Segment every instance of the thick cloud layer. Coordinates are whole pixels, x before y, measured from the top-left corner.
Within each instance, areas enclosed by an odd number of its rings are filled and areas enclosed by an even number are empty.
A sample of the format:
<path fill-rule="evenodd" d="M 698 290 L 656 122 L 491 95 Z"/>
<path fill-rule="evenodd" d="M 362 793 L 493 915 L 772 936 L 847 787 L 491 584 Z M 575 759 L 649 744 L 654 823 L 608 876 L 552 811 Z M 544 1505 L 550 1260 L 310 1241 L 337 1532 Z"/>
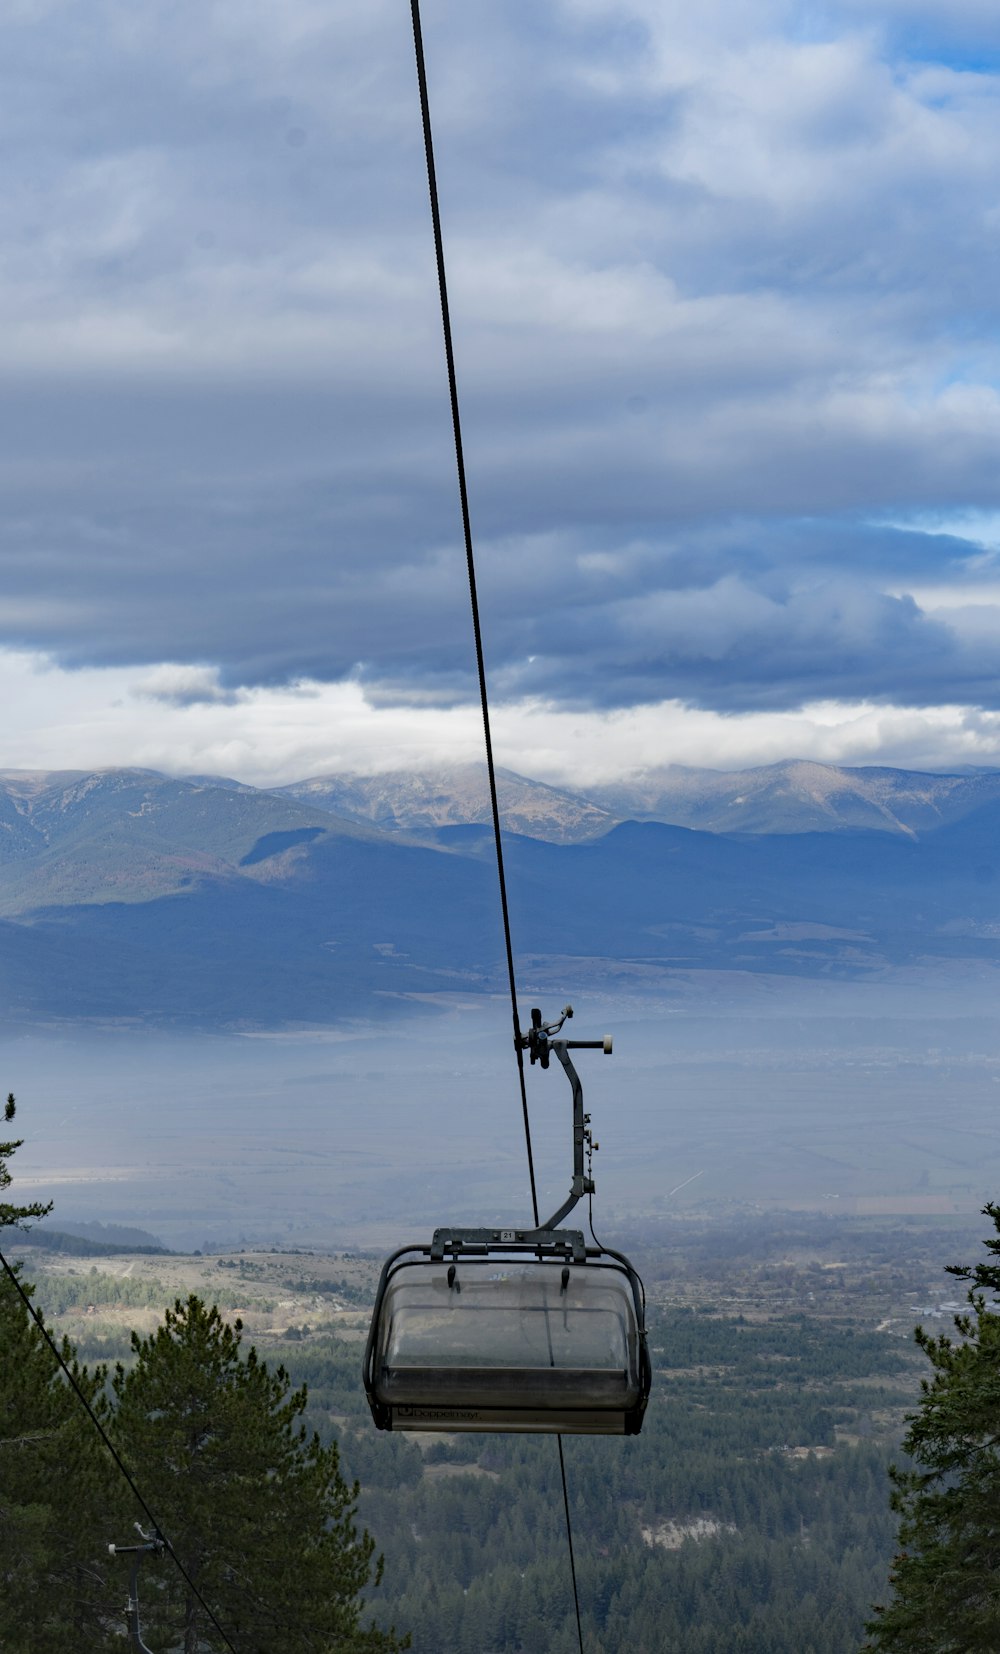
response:
<path fill-rule="evenodd" d="M 607 709 L 674 698 L 718 711 L 790 708 L 831 697 L 914 705 L 1000 705 L 991 548 L 955 533 L 917 531 L 1000 506 L 996 245 L 1000 227 L 1000 28 L 992 9 L 920 0 L 814 8 L 765 0 L 687 6 L 666 0 L 423 0 L 487 645 L 497 694 Z M 185 679 L 187 699 L 302 678 L 359 681 L 372 699 L 443 705 L 469 696 L 471 648 L 407 9 L 382 0 L 284 3 L 22 0 L 8 17 L 0 80 L 2 271 L 0 275 L 0 645 L 49 651 L 68 665 L 219 667 Z"/>

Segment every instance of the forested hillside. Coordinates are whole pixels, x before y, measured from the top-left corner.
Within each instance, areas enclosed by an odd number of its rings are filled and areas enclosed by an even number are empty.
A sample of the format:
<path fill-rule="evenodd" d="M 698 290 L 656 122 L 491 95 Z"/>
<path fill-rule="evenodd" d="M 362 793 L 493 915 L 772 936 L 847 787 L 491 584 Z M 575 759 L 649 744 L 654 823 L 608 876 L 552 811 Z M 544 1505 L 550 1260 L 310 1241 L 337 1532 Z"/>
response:
<path fill-rule="evenodd" d="M 917 1394 L 922 1361 L 909 1336 L 914 1292 L 921 1302 L 960 1241 L 950 1230 L 882 1227 L 775 1216 L 720 1225 L 648 1225 L 628 1246 L 642 1262 L 654 1298 L 649 1323 L 656 1379 L 643 1434 L 628 1440 L 565 1438 L 586 1654 L 857 1654 L 873 1602 L 884 1600 L 895 1535 L 887 1472 Z M 309 1253 L 264 1253 L 192 1258 L 146 1256 L 89 1263 L 34 1253 L 39 1299 L 88 1360 L 121 1360 L 126 1373 L 157 1350 L 157 1306 L 186 1272 L 236 1317 L 246 1318 L 271 1371 L 283 1364 L 292 1387 L 308 1386 L 304 1424 L 339 1449 L 342 1473 L 361 1482 L 358 1518 L 386 1559 L 382 1584 L 364 1595 L 379 1624 L 409 1633 L 416 1654 L 575 1654 L 575 1630 L 556 1450 L 551 1437 L 378 1435 L 372 1427 L 360 1382 L 360 1356 L 377 1259 Z M 133 1320 L 150 1332 L 130 1349 L 125 1329 Z M 152 1476 L 157 1453 L 142 1464 Z"/>
<path fill-rule="evenodd" d="M 913 1364 L 906 1347 L 879 1335 L 798 1317 L 758 1324 L 659 1309 L 651 1318 L 656 1370 L 654 1396 L 642 1436 L 626 1440 L 567 1438 L 565 1445 L 587 1654 L 855 1654 L 871 1603 L 884 1589 L 896 1529 L 887 1500 L 887 1466 L 895 1422 L 913 1391 Z M 295 1369 L 309 1379 L 312 1408 L 349 1414 L 338 1427 L 346 1469 L 363 1480 L 362 1513 L 386 1556 L 386 1583 L 376 1599 L 384 1619 L 411 1630 L 415 1654 L 572 1654 L 576 1646 L 557 1457 L 553 1440 L 494 1436 L 412 1441 L 374 1436 L 358 1402 L 353 1350 L 301 1352 Z"/>

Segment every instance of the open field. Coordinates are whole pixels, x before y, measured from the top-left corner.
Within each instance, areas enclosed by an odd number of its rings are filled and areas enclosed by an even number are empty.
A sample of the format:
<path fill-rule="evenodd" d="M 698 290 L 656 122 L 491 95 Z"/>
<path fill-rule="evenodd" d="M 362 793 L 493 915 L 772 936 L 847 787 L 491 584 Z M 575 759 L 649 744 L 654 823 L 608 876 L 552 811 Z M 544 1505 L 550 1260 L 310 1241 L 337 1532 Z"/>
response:
<path fill-rule="evenodd" d="M 193 1294 L 218 1305 L 229 1321 L 241 1321 L 246 1338 L 264 1352 L 280 1343 L 320 1338 L 359 1341 L 367 1332 L 368 1312 L 380 1266 L 375 1260 L 301 1253 L 243 1252 L 228 1256 L 122 1254 L 118 1256 L 68 1257 L 29 1247 L 9 1247 L 9 1251 L 24 1258 L 27 1275 L 36 1285 L 36 1301 L 55 1333 L 68 1336 L 86 1355 L 124 1355 L 132 1328 L 144 1336 L 156 1328 L 166 1307 Z"/>

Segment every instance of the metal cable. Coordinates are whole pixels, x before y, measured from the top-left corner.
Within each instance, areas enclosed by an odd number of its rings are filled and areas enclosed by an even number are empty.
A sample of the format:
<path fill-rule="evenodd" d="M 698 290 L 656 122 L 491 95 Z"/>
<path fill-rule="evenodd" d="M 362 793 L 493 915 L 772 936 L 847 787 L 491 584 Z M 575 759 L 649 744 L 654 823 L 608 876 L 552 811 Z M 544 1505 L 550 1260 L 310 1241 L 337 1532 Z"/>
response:
<path fill-rule="evenodd" d="M 573 1540 L 564 1456 L 562 1435 L 558 1434 L 557 1439 L 570 1566 L 579 1650 L 583 1654 L 583 1639 Z"/>
<path fill-rule="evenodd" d="M 476 578 L 473 545 L 452 336 L 422 34 L 418 0 L 411 0 L 411 9 L 425 153 L 457 469 L 486 756 L 499 887 L 522 1110 L 535 1228 L 539 1222 L 539 1215 L 524 1070 L 503 851 Z"/>
<path fill-rule="evenodd" d="M 515 1045 L 534 1223 L 539 1227 L 539 1213 L 526 1088 L 496 780 L 468 496 L 438 194 L 431 125 L 419 0 L 410 1 L 427 173 L 455 449 L 486 756 Z M 583 1641 L 562 1436 L 558 1434 L 557 1441 L 579 1648 L 583 1654 Z"/>
<path fill-rule="evenodd" d="M 0 1263 L 48 1346 L 58 1365 L 153 1529 L 163 1538 L 165 1549 L 174 1562 L 188 1588 L 194 1596 L 226 1647 L 233 1654 L 238 1654 L 233 1644 L 190 1576 L 168 1539 L 163 1534 L 159 1523 L 140 1491 L 133 1477 L 104 1428 L 70 1368 L 67 1364 L 19 1279 L 17 1272 L 0 1251 Z"/>

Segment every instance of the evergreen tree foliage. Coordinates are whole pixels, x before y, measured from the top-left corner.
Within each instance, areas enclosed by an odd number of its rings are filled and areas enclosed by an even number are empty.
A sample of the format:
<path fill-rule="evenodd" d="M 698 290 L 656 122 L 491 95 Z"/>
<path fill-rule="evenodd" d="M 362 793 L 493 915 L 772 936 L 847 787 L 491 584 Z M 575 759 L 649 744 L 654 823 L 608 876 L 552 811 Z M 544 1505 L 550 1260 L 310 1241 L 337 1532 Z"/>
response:
<path fill-rule="evenodd" d="M 110 1588 L 103 1560 L 88 1541 L 112 1498 L 108 1459 L 12 1278 L 0 1272 L 0 1602 L 2 1606 L 3 1647 L 7 1654 L 57 1654 L 120 1647 L 120 1638 L 109 1639 L 107 1608 Z M 76 1364 L 71 1346 L 64 1340 L 62 1355 L 92 1407 L 107 1412 L 101 1397 L 106 1375 L 102 1369 L 90 1374 Z M 19 1206 L 0 1202 L 0 1226 L 21 1226 L 51 1209 L 38 1203 Z M 0 1192 L 13 1181 L 8 1163 L 22 1141 L 0 1142 Z M 7 1123 L 14 1117 L 15 1101 L 10 1094 L 4 1112 Z"/>
<path fill-rule="evenodd" d="M 0 1274 L 0 1602 L 2 1606 L 3 1648 L 9 1654 L 50 1654 L 122 1646 L 118 1638 L 107 1642 L 107 1570 L 87 1539 L 109 1499 L 109 1464 L 101 1446 L 11 1275 L 4 1269 Z M 89 1373 L 74 1360 L 73 1349 L 63 1340 L 63 1358 L 93 1409 L 107 1412 L 102 1396 L 106 1372 Z M 0 1227 L 25 1227 L 32 1217 L 43 1217 L 52 1208 L 34 1202 L 22 1207 L 0 1200 Z M 22 1140 L 0 1142 L 0 1194 L 12 1184 L 9 1162 Z M 2 1118 L 13 1120 L 15 1101 L 10 1094 Z"/>
<path fill-rule="evenodd" d="M 0 1617 L 4 1654 L 69 1654 L 122 1648 L 120 1634 L 110 1634 L 123 1594 L 122 1583 L 107 1563 L 105 1529 L 117 1496 L 110 1459 L 59 1369 L 46 1342 L 8 1277 L 0 1278 Z M 61 1351 L 92 1407 L 107 1413 L 102 1397 L 105 1373 L 78 1367 L 68 1342 Z"/>
<path fill-rule="evenodd" d="M 919 1413 L 911 1416 L 903 1447 L 914 1462 L 912 1469 L 892 1469 L 892 1507 L 900 1514 L 899 1551 L 889 1578 L 895 1595 L 868 1626 L 868 1649 L 906 1654 L 995 1654 L 1000 1647 L 1000 1314 L 986 1305 L 1000 1290 L 1000 1206 L 990 1203 L 984 1209 L 997 1234 L 984 1242 L 992 1261 L 969 1267 L 951 1265 L 949 1272 L 968 1282 L 968 1311 L 954 1318 L 958 1339 L 943 1335 L 934 1338 L 918 1326 L 914 1337 L 933 1367 L 933 1377 L 923 1380 Z"/>
<path fill-rule="evenodd" d="M 293 1392 L 284 1368 L 271 1372 L 252 1349 L 242 1353 L 239 1321 L 232 1327 L 194 1295 L 167 1312 L 165 1323 L 147 1339 L 133 1334 L 134 1365 L 127 1371 L 119 1364 L 114 1381 L 116 1435 L 132 1466 L 141 1467 L 143 1490 L 185 1570 L 242 1654 L 388 1654 L 404 1645 L 391 1633 L 362 1627 L 362 1593 L 373 1573 L 373 1541 L 354 1525 L 357 1490 L 342 1479 L 336 1446 L 325 1446 L 300 1423 L 307 1402 L 304 1388 Z M 175 1567 L 144 1568 L 142 1593 L 144 1635 L 151 1645 L 197 1653 L 221 1648 L 217 1634 Z"/>
<path fill-rule="evenodd" d="M 874 1407 L 894 1414 L 913 1404 L 915 1355 L 889 1335 L 799 1314 L 752 1324 L 665 1305 L 649 1305 L 647 1317 L 658 1382 L 641 1437 L 566 1439 L 565 1447 L 586 1654 L 857 1654 L 872 1601 L 883 1591 L 896 1530 L 884 1493 L 890 1447 L 865 1436 L 861 1420 Z M 552 1439 L 496 1435 L 414 1440 L 374 1435 L 361 1394 L 353 1415 L 350 1385 L 357 1375 L 357 1345 L 317 1343 L 312 1351 L 289 1349 L 284 1359 L 309 1383 L 310 1400 L 337 1413 L 344 1462 L 363 1482 L 362 1513 L 386 1550 L 386 1584 L 374 1599 L 377 1611 L 411 1631 L 416 1654 L 573 1654 L 577 1647 L 557 1457 Z M 706 1516 L 720 1525 L 711 1538 L 686 1538 L 677 1550 L 648 1540 L 664 1518 L 683 1524 Z M 792 1448 L 812 1447 L 822 1456 L 797 1457 Z"/>
<path fill-rule="evenodd" d="M 382 1577 L 369 1536 L 358 1533 L 354 1521 L 357 1492 L 340 1475 L 336 1446 L 326 1447 L 300 1423 L 307 1399 L 305 1387 L 293 1392 L 283 1368 L 271 1373 L 218 1313 L 193 1297 L 176 1305 L 159 1331 L 143 1341 L 133 1334 L 134 1368 L 118 1366 L 110 1397 L 103 1366 L 89 1373 L 65 1339 L 60 1353 L 87 1402 L 117 1443 L 183 1565 L 242 1654 L 392 1654 L 406 1645 L 392 1633 L 362 1626 L 361 1590 Z M 108 1542 L 132 1542 L 131 1495 L 24 1300 L 34 1290 L 20 1282 L 20 1267 L 0 1272 L 0 1644 L 4 1654 L 107 1654 L 123 1648 L 121 1607 L 127 1586 L 126 1563 L 108 1558 Z M 199 1654 L 224 1647 L 209 1618 L 169 1557 L 142 1565 L 142 1630 L 154 1647 Z M 51 1207 L 0 1202 L 0 1226 L 24 1227 Z M 8 1162 L 22 1143 L 0 1142 L 0 1194 L 13 1182 Z M 14 1097 L 8 1097 L 4 1120 L 14 1117 Z"/>
<path fill-rule="evenodd" d="M 26 1206 L 16 1206 L 0 1200 L 0 1228 L 12 1226 L 25 1227 L 28 1220 L 45 1216 L 52 1210 L 52 1204 L 32 1203 Z M 8 1164 L 9 1159 L 23 1144 L 23 1138 L 0 1142 L 0 1195 L 11 1186 L 12 1178 Z M 13 1093 L 8 1093 L 4 1111 L 4 1122 L 9 1123 L 15 1118 L 16 1104 Z"/>

